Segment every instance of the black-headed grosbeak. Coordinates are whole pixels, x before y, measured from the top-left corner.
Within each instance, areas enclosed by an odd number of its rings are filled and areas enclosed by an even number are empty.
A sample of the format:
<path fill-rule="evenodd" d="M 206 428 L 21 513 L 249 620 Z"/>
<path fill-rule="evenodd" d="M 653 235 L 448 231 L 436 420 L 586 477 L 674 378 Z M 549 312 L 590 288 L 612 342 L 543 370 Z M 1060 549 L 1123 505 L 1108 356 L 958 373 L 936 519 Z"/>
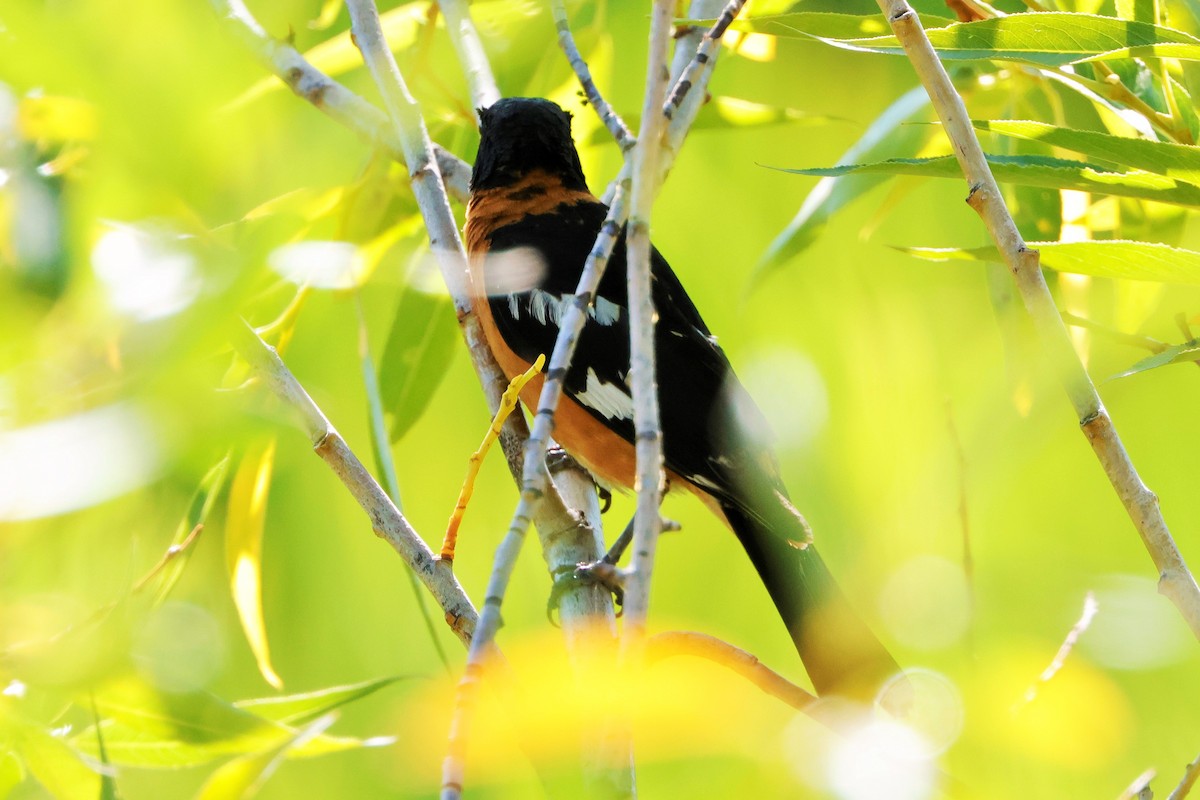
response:
<path fill-rule="evenodd" d="M 658 384 L 665 464 L 669 487 L 689 489 L 737 535 L 766 586 L 819 693 L 863 694 L 899 670 L 891 656 L 851 609 L 810 540 L 807 524 L 791 504 L 767 441 L 765 420 L 737 379 L 726 356 L 667 262 L 653 249 L 651 260 Z M 511 97 L 480 110 L 481 140 L 472 176 L 465 231 L 473 286 L 473 305 L 498 362 L 510 379 L 526 371 L 539 354 L 551 354 L 563 314 L 608 210 L 589 190 L 571 134 L 571 115 L 549 100 Z M 629 488 L 635 477 L 633 406 L 628 380 L 630 356 L 625 243 L 622 234 L 588 312 L 555 419 L 554 438 L 605 487 Z M 543 384 L 540 375 L 525 386 L 521 398 L 534 409 Z"/>

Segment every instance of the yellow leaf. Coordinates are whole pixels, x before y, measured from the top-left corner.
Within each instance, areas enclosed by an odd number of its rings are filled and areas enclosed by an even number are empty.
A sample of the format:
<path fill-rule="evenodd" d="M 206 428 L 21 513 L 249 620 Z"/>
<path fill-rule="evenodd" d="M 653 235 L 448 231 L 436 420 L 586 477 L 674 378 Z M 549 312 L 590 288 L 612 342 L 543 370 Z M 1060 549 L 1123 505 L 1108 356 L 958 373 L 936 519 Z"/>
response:
<path fill-rule="evenodd" d="M 271 665 L 262 609 L 261 590 L 261 553 L 267 503 L 274 463 L 276 441 L 273 437 L 266 441 L 252 444 L 243 457 L 231 484 L 226 531 L 226 553 L 233 598 L 246 636 L 264 679 L 275 688 L 282 688 L 282 682 Z"/>

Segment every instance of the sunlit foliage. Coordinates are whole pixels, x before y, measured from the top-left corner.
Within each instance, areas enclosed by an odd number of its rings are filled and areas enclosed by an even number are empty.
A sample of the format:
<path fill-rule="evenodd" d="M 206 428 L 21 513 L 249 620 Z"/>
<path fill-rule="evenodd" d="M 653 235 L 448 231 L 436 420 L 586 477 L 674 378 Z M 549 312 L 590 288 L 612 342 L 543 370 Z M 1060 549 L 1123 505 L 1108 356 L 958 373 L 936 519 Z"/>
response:
<path fill-rule="evenodd" d="M 204 0 L 9 2 L 0 5 L 0 798 L 429 797 L 435 791 L 463 650 L 365 517 L 227 345 L 239 317 L 257 326 L 435 549 L 490 416 L 467 359 L 402 166 L 290 93 L 239 43 Z M 484 692 L 469 757 L 470 797 L 576 796 L 587 759 L 580 743 L 614 703 L 630 709 L 643 797 L 1114 797 L 1149 768 L 1164 797 L 1200 749 L 1200 653 L 1181 618 L 1154 590 L 1154 568 L 1082 436 L 966 193 L 947 143 L 875 3 L 865 0 L 752 1 L 724 48 L 706 106 L 654 210 L 654 235 L 772 424 L 785 478 L 847 594 L 912 673 L 918 708 L 905 725 L 849 707 L 825 707 L 826 725 L 775 700 L 716 664 L 682 657 L 653 661 L 639 681 L 594 692 L 613 677 L 570 662 L 544 611 L 550 583 L 537 553 L 523 553 L 498 640 L 521 683 L 520 708 Z M 1022 15 L 958 22 L 955 11 L 978 5 L 924 0 L 916 5 L 968 106 L 1024 236 L 1038 246 L 1060 309 L 1138 468 L 1158 495 L 1185 557 L 1200 561 L 1196 480 L 1200 242 L 1192 215 L 1200 206 L 1200 17 L 1192 0 L 1004 0 L 993 7 Z M 736 541 L 696 502 L 672 496 L 664 508 L 683 528 L 660 542 L 650 632 L 691 628 L 721 636 L 802 685 L 800 662 Z M 482 0 L 471 5 L 503 93 L 552 97 L 573 112 L 585 170 L 598 194 L 620 166 L 620 153 L 578 93 L 545 3 Z M 477 141 L 466 85 L 435 4 L 381 2 L 386 31 L 436 141 L 469 162 Z M 641 105 L 647 21 L 644 3 L 569 2 L 578 42 L 606 96 L 632 125 Z M 374 103 L 379 99 L 354 49 L 341 2 L 251 2 L 266 29 Z M 454 569 L 477 605 L 517 494 L 503 464 L 485 461 L 460 531 Z M 610 540 L 633 511 L 620 496 L 607 516 Z M 1072 650 L 1059 648 L 1084 615 Z"/>

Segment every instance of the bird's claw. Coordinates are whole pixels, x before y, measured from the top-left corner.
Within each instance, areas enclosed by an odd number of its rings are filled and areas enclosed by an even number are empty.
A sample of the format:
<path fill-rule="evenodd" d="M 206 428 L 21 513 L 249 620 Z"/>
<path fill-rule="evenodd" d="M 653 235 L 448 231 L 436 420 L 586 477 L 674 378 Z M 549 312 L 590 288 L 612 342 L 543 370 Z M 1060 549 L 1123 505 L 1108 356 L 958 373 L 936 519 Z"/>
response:
<path fill-rule="evenodd" d="M 559 606 L 564 593 L 575 587 L 588 584 L 601 586 L 610 592 L 618 609 L 623 608 L 624 594 L 624 578 L 615 564 L 602 560 L 588 563 L 579 563 L 573 567 L 561 568 L 555 576 L 547 606 L 547 615 L 551 624 L 555 624 L 554 613 Z M 617 616 L 621 616 L 621 611 L 617 610 Z"/>
<path fill-rule="evenodd" d="M 577 467 L 582 470 L 583 468 L 567 451 L 560 447 L 554 446 L 547 449 L 546 460 L 547 469 L 550 473 L 554 474 L 571 467 Z M 608 490 L 597 485 L 597 491 L 601 504 L 600 513 L 605 513 L 610 509 L 612 502 L 612 493 Z"/>

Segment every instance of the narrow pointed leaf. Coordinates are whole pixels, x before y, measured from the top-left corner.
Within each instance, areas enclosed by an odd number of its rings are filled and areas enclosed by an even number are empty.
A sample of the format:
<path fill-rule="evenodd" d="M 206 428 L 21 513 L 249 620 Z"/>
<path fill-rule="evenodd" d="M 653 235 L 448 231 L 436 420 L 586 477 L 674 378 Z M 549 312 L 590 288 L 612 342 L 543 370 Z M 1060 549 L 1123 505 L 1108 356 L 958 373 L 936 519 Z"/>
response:
<path fill-rule="evenodd" d="M 77 751 L 67 742 L 48 733 L 33 724 L 20 723 L 17 730 L 11 731 L 17 753 L 29 771 L 56 800 L 96 800 L 100 795 L 102 783 L 100 774 L 84 763 Z"/>
<path fill-rule="evenodd" d="M 339 687 L 332 687 L 312 692 L 285 696 L 237 701 L 234 706 L 273 721 L 290 725 L 303 725 L 341 706 L 370 695 L 400 680 L 400 676 L 392 676 Z"/>
<path fill-rule="evenodd" d="M 987 155 L 987 159 L 998 181 L 1058 189 L 1068 189 L 1151 200 L 1185 206 L 1200 206 L 1200 188 L 1189 183 L 1145 171 L 1113 172 L 1086 162 L 1032 155 L 1012 156 Z M 899 158 L 869 163 L 843 165 L 826 168 L 781 169 L 796 174 L 823 176 L 838 176 L 860 174 L 897 174 L 962 179 L 960 168 L 953 155 L 933 158 Z"/>
<path fill-rule="evenodd" d="M 212 774 L 196 795 L 196 800 L 247 800 L 254 797 L 283 761 L 289 749 L 304 741 L 313 739 L 330 726 L 334 720 L 334 714 L 318 719 L 305 728 L 296 732 L 280 744 L 261 752 L 240 757 L 225 764 Z"/>
<path fill-rule="evenodd" d="M 756 282 L 773 269 L 801 252 L 814 242 L 833 214 L 885 180 L 882 175 L 862 174 L 825 177 L 810 191 L 793 220 L 771 243 L 757 265 L 752 282 Z M 884 157 L 915 152 L 932 136 L 927 125 L 901 125 L 907 120 L 929 111 L 928 97 L 923 88 L 917 87 L 899 98 L 874 121 L 860 139 L 844 153 L 839 163 L 850 164 L 861 159 Z"/>
<path fill-rule="evenodd" d="M 1106 133 L 1065 128 L 1029 120 L 977 120 L 972 122 L 978 130 L 990 131 L 1006 136 L 1035 141 L 1073 151 L 1092 158 L 1181 180 L 1200 186 L 1200 147 L 1116 136 Z"/>
<path fill-rule="evenodd" d="M 1056 67 L 1085 61 L 1157 56 L 1194 60 L 1200 58 L 1200 40 L 1188 33 L 1161 26 L 1103 16 L 1061 12 L 1038 12 L 1017 14 L 971 22 L 955 22 L 942 27 L 928 28 L 927 35 L 943 60 L 1012 60 L 1048 67 Z M 821 40 L 833 45 L 858 51 L 902 55 L 903 48 L 894 36 L 888 34 L 861 38 L 819 36 Z M 797 31 L 791 35 L 808 37 L 812 35 Z"/>
<path fill-rule="evenodd" d="M 263 617 L 261 594 L 261 556 L 267 501 L 273 471 L 276 441 L 272 438 L 251 446 L 243 456 L 231 484 L 226 529 L 226 553 L 233 598 L 246 636 L 264 679 L 275 688 L 282 687 L 282 681 L 272 667 Z"/>
<path fill-rule="evenodd" d="M 734 20 L 729 28 L 747 32 L 754 32 L 788 38 L 816 37 L 838 39 L 850 39 L 877 36 L 890 33 L 891 28 L 885 17 L 879 14 L 866 15 L 828 12 L 793 12 L 776 14 L 761 13 L 742 16 Z M 920 19 L 926 28 L 937 28 L 955 23 L 955 19 L 923 14 Z M 680 24 L 689 24 L 709 26 L 716 20 L 680 20 Z"/>
<path fill-rule="evenodd" d="M 185 541 L 195 527 L 205 523 L 225 483 L 229 466 L 230 456 L 226 455 L 204 475 L 192 499 L 188 512 L 181 520 L 172 541 L 172 546 L 177 547 Z M 178 553 L 162 570 L 158 578 L 154 596 L 155 605 L 161 604 L 175 586 L 190 558 L 191 552 Z"/>
<path fill-rule="evenodd" d="M 1128 369 L 1111 377 L 1110 381 L 1172 364 L 1195 362 L 1200 361 L 1200 342 L 1191 341 L 1186 343 L 1173 346 L 1138 362 Z"/>
<path fill-rule="evenodd" d="M 392 442 L 402 438 L 424 411 L 445 374 L 457 347 L 457 325 L 451 300 L 441 291 L 427 288 L 422 281 L 410 275 L 398 303 L 393 323 L 379 365 L 380 391 L 385 410 L 393 415 L 390 436 Z M 411 272 L 421 271 L 425 262 L 418 260 Z"/>
<path fill-rule="evenodd" d="M 1071 242 L 1030 242 L 1029 246 L 1039 251 L 1042 265 L 1063 272 L 1111 278 L 1200 285 L 1200 252 L 1182 249 L 1159 243 L 1113 240 Z M 951 260 L 1001 261 L 1000 253 L 993 246 L 970 249 L 946 248 L 901 248 L 904 252 L 928 260 L 946 261 Z"/>

